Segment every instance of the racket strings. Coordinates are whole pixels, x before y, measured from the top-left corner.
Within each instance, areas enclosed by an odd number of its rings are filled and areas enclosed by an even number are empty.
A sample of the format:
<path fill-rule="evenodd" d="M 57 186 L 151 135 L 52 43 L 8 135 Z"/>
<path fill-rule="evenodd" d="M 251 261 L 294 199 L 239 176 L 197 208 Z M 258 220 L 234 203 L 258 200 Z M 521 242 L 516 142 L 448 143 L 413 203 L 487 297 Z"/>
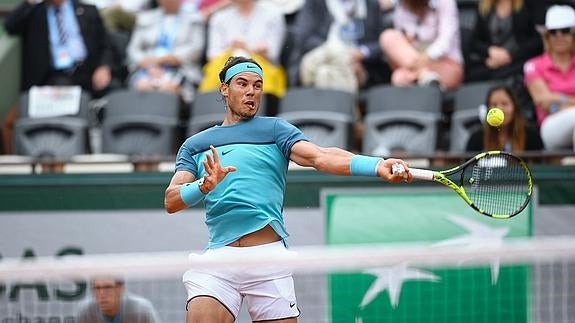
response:
<path fill-rule="evenodd" d="M 531 190 L 529 172 L 520 160 L 511 155 L 489 155 L 475 161 L 476 162 L 468 166 L 463 173 L 462 183 L 465 190 L 470 199 L 479 210 L 490 215 L 496 215 L 511 216 L 520 212 L 527 204 L 530 198 Z"/>

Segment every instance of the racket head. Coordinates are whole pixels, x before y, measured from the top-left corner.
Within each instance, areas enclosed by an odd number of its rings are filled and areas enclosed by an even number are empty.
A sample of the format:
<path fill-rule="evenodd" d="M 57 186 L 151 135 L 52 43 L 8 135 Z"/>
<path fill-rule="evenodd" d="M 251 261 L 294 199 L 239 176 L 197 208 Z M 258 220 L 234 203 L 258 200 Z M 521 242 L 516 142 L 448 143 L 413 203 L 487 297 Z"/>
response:
<path fill-rule="evenodd" d="M 531 171 L 525 162 L 520 158 L 510 153 L 498 151 L 489 151 L 477 155 L 463 164 L 455 168 L 442 172 L 445 176 L 458 173 L 458 186 L 462 189 L 459 193 L 466 201 L 470 206 L 483 215 L 501 219 L 508 219 L 522 212 L 529 203 L 533 192 L 533 185 Z"/>

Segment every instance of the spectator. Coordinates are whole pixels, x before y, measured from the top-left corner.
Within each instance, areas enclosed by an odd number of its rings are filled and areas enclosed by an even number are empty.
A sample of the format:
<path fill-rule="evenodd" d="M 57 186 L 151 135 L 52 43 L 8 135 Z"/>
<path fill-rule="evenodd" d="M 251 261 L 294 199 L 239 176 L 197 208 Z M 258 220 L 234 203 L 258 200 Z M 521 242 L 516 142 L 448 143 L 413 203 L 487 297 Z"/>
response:
<path fill-rule="evenodd" d="M 203 20 L 198 14 L 186 14 L 181 11 L 181 0 L 158 0 L 159 7 L 138 14 L 136 26 L 129 44 L 127 52 L 130 75 L 128 79 L 129 86 L 135 89 L 145 91 L 163 91 L 179 94 L 185 102 L 191 102 L 196 85 L 201 80 L 201 67 L 200 63 L 205 43 L 205 28 Z"/>
<path fill-rule="evenodd" d="M 572 7 L 565 5 L 553 5 L 546 12 L 545 25 L 541 29 L 545 52 L 541 55 L 527 61 L 524 67 L 524 80 L 527 88 L 535 104 L 537 119 L 541 129 L 541 136 L 546 149 L 554 150 L 561 149 L 574 149 L 575 123 L 575 11 Z"/>
<path fill-rule="evenodd" d="M 103 20 L 106 27 L 109 32 L 124 32 L 131 33 L 135 25 L 136 19 L 136 14 L 141 11 L 150 8 L 151 2 L 150 0 L 83 0 L 83 2 L 92 4 L 98 7 Z"/>
<path fill-rule="evenodd" d="M 543 49 L 541 39 L 536 30 L 536 25 L 542 25 L 544 18 L 544 2 L 539 0 L 479 0 L 478 5 L 477 20 L 473 35 L 469 58 L 466 62 L 466 81 L 478 81 L 511 78 L 515 76 L 521 76 L 524 63 L 530 58 L 540 54 Z"/>
<path fill-rule="evenodd" d="M 96 7 L 82 3 L 76 0 L 26 0 L 19 5 L 6 17 L 5 28 L 9 34 L 20 36 L 22 40 L 22 80 L 21 89 L 26 90 L 35 85 L 79 85 L 97 96 L 102 94 L 111 86 L 112 76 L 111 72 L 112 58 L 106 31 Z"/>
<path fill-rule="evenodd" d="M 500 150 L 508 152 L 522 152 L 528 150 L 543 150 L 543 144 L 540 137 L 538 128 L 527 124 L 519 109 L 518 102 L 515 94 L 511 88 L 507 86 L 495 86 L 488 91 L 485 105 L 488 109 L 494 107 L 500 108 L 504 114 L 504 123 L 499 127 L 493 127 L 486 123 L 484 123 L 482 128 L 472 134 L 467 144 L 466 150 L 473 152 L 489 150 Z"/>
<path fill-rule="evenodd" d="M 217 90 L 220 85 L 218 75 L 229 56 L 246 56 L 254 58 L 266 71 L 266 83 L 264 87 L 264 93 L 273 95 L 279 98 L 283 96 L 287 86 L 287 82 L 284 70 L 280 65 L 280 59 L 286 31 L 285 19 L 282 13 L 255 0 L 235 0 L 228 6 L 212 15 L 208 27 L 207 62 L 204 68 L 204 79 L 200 85 L 200 91 L 207 91 Z"/>
<path fill-rule="evenodd" d="M 383 58 L 383 54 L 378 42 L 379 36 L 384 29 L 382 14 L 378 1 L 372 0 L 308 0 L 301 9 L 294 24 L 296 38 L 295 45 L 299 47 L 295 49 L 289 68 L 290 84 L 297 85 L 312 86 L 326 88 L 332 88 L 354 92 L 372 85 L 389 81 L 389 70 Z"/>
<path fill-rule="evenodd" d="M 4 22 L 4 27 L 10 35 L 18 36 L 22 39 L 21 60 L 21 91 L 27 91 L 33 86 L 50 86 L 77 85 L 89 92 L 95 97 L 101 97 L 116 87 L 121 86 L 119 82 L 113 78 L 113 56 L 109 44 L 106 31 L 96 7 L 73 0 L 26 0 L 15 7 L 13 11 L 9 13 Z M 17 116 L 17 106 L 13 106 L 7 113 L 4 119 L 2 128 L 4 145 L 4 153 L 8 154 L 12 153 L 12 129 Z"/>
<path fill-rule="evenodd" d="M 446 90 L 453 90 L 459 86 L 463 78 L 463 60 L 460 45 L 458 10 L 455 0 L 400 0 L 395 8 L 393 29 L 387 29 L 381 34 L 380 41 L 383 51 L 391 63 L 392 72 L 391 81 L 393 85 L 405 86 L 417 83 L 421 85 L 437 84 Z"/>
<path fill-rule="evenodd" d="M 77 323 L 99 323 L 118 322 L 141 323 L 160 323 L 158 316 L 151 302 L 146 299 L 126 292 L 123 280 L 110 277 L 99 277 L 91 280 L 91 288 L 93 297 L 80 305 L 77 315 Z"/>

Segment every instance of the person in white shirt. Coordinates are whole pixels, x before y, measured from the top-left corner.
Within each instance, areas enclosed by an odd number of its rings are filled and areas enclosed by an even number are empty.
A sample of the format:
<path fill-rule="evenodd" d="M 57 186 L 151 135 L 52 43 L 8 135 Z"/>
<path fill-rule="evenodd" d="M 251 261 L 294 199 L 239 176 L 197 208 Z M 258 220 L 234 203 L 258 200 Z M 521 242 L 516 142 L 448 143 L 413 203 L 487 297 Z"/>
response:
<path fill-rule="evenodd" d="M 179 94 L 184 101 L 191 101 L 195 90 L 195 84 L 199 83 L 201 76 L 200 63 L 205 43 L 205 22 L 199 14 L 184 13 L 181 9 L 181 0 L 158 0 L 159 7 L 138 14 L 136 26 L 134 30 L 127 49 L 127 57 L 130 74 L 128 81 L 130 87 L 138 90 L 149 91 L 161 91 Z"/>

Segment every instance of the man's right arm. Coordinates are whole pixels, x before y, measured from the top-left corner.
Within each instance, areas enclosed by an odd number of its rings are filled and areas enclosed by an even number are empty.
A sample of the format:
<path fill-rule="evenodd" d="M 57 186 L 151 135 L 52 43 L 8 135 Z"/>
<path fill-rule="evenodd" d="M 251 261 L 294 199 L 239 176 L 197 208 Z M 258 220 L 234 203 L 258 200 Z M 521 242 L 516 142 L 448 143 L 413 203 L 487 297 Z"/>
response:
<path fill-rule="evenodd" d="M 190 183 L 194 181 L 195 177 L 192 173 L 185 171 L 177 171 L 173 176 L 168 187 L 165 192 L 164 206 L 166 211 L 170 214 L 175 213 L 187 208 L 188 206 L 185 204 L 180 195 L 180 189 L 183 184 Z"/>

